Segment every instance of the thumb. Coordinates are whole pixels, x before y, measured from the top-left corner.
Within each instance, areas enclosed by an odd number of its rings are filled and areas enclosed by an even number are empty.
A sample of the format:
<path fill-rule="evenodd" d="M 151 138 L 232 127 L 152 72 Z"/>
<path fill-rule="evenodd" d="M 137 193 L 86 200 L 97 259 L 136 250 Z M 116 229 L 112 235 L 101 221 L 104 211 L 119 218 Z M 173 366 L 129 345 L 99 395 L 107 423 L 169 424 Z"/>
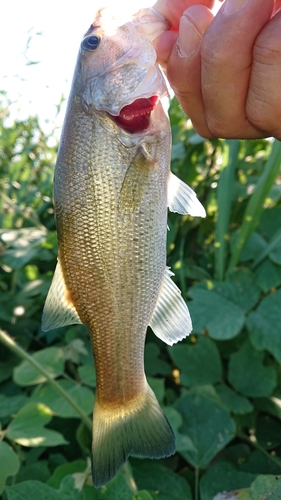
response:
<path fill-rule="evenodd" d="M 183 109 L 193 122 L 195 129 L 200 130 L 200 134 L 206 137 L 211 137 L 209 130 L 205 121 L 204 112 L 204 108 L 201 91 L 201 64 L 200 47 L 203 36 L 213 19 L 213 13 L 206 7 L 201 5 L 197 5 L 189 8 L 184 12 L 180 20 L 178 39 L 174 45 L 167 63 L 167 77 L 173 90 Z"/>

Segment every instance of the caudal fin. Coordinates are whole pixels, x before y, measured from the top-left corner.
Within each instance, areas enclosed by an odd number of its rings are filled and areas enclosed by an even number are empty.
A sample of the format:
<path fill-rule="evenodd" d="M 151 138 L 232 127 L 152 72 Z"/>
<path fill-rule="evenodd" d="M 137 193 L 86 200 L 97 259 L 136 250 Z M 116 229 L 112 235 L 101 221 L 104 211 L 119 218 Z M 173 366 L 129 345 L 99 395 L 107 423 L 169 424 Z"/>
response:
<path fill-rule="evenodd" d="M 117 409 L 105 409 L 95 400 L 93 420 L 92 474 L 94 487 L 98 487 L 104 485 L 112 479 L 117 473 L 130 455 L 152 458 L 161 458 L 175 454 L 175 439 L 174 434 L 151 388 L 147 385 L 146 389 L 141 397 L 134 401 Z"/>

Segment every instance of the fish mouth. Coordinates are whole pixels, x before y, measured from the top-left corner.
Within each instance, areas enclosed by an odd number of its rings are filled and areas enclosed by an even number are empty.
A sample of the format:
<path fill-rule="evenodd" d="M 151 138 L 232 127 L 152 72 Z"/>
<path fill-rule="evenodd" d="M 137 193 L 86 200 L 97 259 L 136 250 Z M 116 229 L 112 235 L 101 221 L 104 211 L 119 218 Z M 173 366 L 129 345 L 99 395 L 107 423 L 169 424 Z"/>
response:
<path fill-rule="evenodd" d="M 151 113 L 155 108 L 159 100 L 158 96 L 154 96 L 147 98 L 141 98 L 137 99 L 132 103 L 123 107 L 120 111 L 119 115 L 115 116 L 110 114 L 111 119 L 120 127 L 125 131 L 132 134 L 144 131 L 149 127 L 150 123 L 150 117 Z"/>

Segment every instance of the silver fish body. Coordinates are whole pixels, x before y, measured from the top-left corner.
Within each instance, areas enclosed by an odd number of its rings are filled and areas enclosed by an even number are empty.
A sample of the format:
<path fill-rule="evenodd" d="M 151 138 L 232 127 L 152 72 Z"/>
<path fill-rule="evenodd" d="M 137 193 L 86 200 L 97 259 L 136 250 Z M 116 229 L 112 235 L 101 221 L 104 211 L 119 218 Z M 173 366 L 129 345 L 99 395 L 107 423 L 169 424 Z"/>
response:
<path fill-rule="evenodd" d="M 93 416 L 93 441 L 92 460 L 93 482 L 95 486 L 103 485 L 115 475 L 130 454 L 157 458 L 170 455 L 176 451 L 173 432 L 146 380 L 143 359 L 146 330 L 150 324 L 156 335 L 171 345 L 191 332 L 191 323 L 188 310 L 166 267 L 167 206 L 178 212 L 204 216 L 204 211 L 192 190 L 170 173 L 170 125 L 160 99 L 166 92 L 165 82 L 156 62 L 155 52 L 146 31 L 156 34 L 166 29 L 165 22 L 152 12 L 144 11 L 130 22 L 107 31 L 102 12 L 82 41 L 64 125 L 55 172 L 54 199 L 59 246 L 57 267 L 43 312 L 42 329 L 46 330 L 74 323 L 82 323 L 88 326 L 95 360 L 97 383 Z"/>

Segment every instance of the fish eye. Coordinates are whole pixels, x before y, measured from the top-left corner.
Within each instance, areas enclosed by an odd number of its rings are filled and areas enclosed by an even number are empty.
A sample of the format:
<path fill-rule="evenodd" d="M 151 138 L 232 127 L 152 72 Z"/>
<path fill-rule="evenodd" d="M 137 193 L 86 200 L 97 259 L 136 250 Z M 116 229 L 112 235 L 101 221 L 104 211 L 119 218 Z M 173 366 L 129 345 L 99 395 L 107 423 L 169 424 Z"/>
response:
<path fill-rule="evenodd" d="M 100 42 L 101 38 L 95 35 L 90 35 L 90 36 L 85 37 L 81 44 L 81 49 L 84 51 L 91 51 L 95 50 L 98 46 Z"/>

